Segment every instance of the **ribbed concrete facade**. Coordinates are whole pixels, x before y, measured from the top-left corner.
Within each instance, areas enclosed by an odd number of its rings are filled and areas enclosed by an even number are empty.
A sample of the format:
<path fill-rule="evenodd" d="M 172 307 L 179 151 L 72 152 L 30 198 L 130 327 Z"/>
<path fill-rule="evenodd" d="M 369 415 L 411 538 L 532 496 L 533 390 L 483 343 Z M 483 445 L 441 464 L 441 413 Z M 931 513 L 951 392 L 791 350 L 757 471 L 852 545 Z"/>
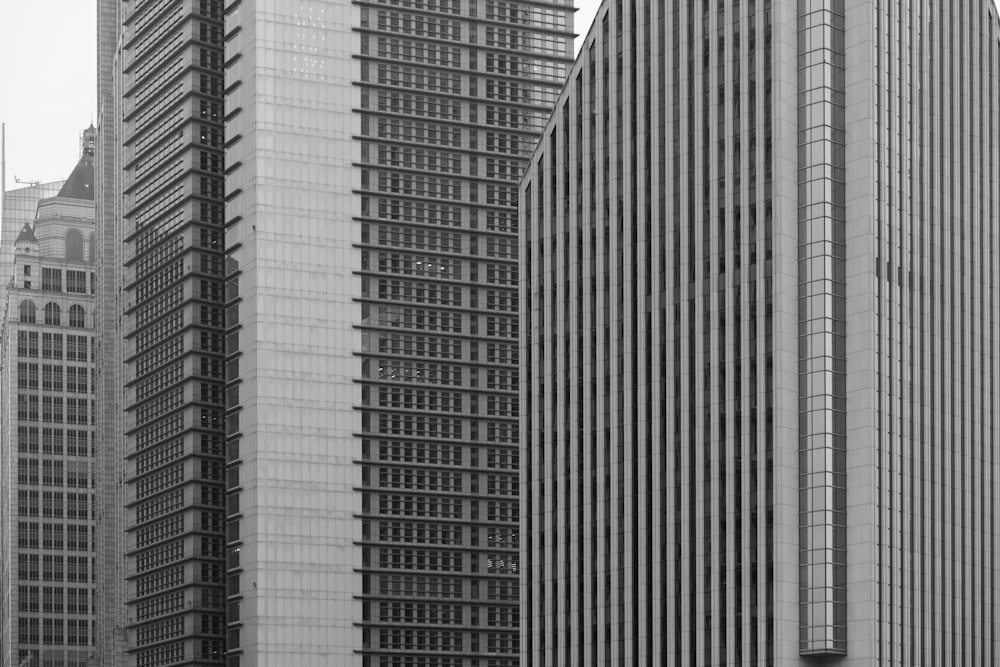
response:
<path fill-rule="evenodd" d="M 522 664 L 527 665 L 800 665 L 821 657 L 845 665 L 986 665 L 1000 661 L 998 542 L 1000 538 L 1000 431 L 994 417 L 1000 407 L 996 269 L 1000 255 L 1000 21 L 991 1 L 956 3 L 842 0 L 662 3 L 643 0 L 609 0 L 602 5 L 521 185 L 522 439 Z"/>

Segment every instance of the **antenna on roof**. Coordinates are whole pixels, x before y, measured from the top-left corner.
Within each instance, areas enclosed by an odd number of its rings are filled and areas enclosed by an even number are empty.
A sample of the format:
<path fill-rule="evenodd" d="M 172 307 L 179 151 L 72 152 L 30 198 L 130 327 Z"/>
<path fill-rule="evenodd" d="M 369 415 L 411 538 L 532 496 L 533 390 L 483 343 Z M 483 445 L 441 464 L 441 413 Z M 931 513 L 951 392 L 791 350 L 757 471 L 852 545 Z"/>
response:
<path fill-rule="evenodd" d="M 32 186 L 36 186 L 40 184 L 40 181 L 34 180 L 22 180 L 18 178 L 15 173 L 14 178 L 15 183 L 27 185 Z"/>

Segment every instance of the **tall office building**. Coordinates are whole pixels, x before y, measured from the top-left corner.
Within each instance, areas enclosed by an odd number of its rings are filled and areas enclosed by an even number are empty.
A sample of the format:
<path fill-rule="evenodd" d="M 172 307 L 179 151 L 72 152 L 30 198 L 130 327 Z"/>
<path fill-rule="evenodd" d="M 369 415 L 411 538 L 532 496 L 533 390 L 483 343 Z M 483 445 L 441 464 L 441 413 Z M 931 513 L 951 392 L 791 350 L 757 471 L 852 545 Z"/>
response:
<path fill-rule="evenodd" d="M 107 255 L 101 266 L 102 303 L 101 433 L 118 447 L 116 456 L 102 459 L 100 549 L 102 665 L 210 665 L 224 662 L 223 513 L 223 271 L 222 0 L 143 0 L 116 2 L 102 0 L 98 7 L 98 77 L 101 107 L 99 240 Z"/>
<path fill-rule="evenodd" d="M 93 131 L 90 127 L 81 159 L 55 196 L 40 199 L 32 223 L 25 222 L 16 238 L 11 240 L 10 264 L 4 271 L 10 277 L 0 335 L 0 350 L 4 370 L 0 387 L 0 468 L 2 495 L 0 506 L 0 591 L 2 598 L 0 633 L 0 665 L 50 665 L 54 667 L 86 667 L 92 656 L 95 588 L 93 578 L 93 466 L 96 447 L 92 418 L 94 356 Z"/>
<path fill-rule="evenodd" d="M 998 269 L 1000 255 L 1000 18 L 989 0 L 950 3 L 869 0 L 605 1 L 521 183 L 522 404 L 523 528 L 522 655 L 524 665 L 984 665 L 1000 663 L 1000 560 L 1000 477 Z"/>
<path fill-rule="evenodd" d="M 97 4 L 97 141 L 95 147 L 95 228 L 97 295 L 95 318 L 96 336 L 99 353 L 95 373 L 95 429 L 104 445 L 96 454 L 95 485 L 96 520 L 95 531 L 95 574 L 99 593 L 96 601 L 95 658 L 102 667 L 124 667 L 127 617 L 124 603 L 126 586 L 124 552 L 125 489 L 123 484 L 125 467 L 123 441 L 124 421 L 121 409 L 123 344 L 120 312 L 123 263 L 121 204 L 121 151 L 118 142 L 121 130 L 121 73 L 120 68 L 121 2 L 117 0 L 99 0 Z"/>
<path fill-rule="evenodd" d="M 104 79 L 117 93 L 101 115 L 121 99 L 117 144 L 122 197 L 107 191 L 107 211 L 121 207 L 118 231 L 124 271 L 117 283 L 122 334 L 124 495 L 128 664 L 202 664 L 221 659 L 221 582 L 225 582 L 228 665 L 265 665 L 289 659 L 300 665 L 510 665 L 517 662 L 517 408 L 516 184 L 572 60 L 572 3 L 438 0 L 407 3 L 315 2 L 130 2 L 118 4 L 101 3 L 108 27 L 117 8 L 123 30 L 103 30 L 100 61 Z M 222 409 L 226 437 L 225 581 L 219 567 Z M 222 190 L 222 91 L 225 95 L 225 197 Z M 227 280 L 221 290 L 223 229 Z"/>
<path fill-rule="evenodd" d="M 255 666 L 290 658 L 297 664 L 504 666 L 518 661 L 518 536 L 516 187 L 518 179 L 572 61 L 572 3 L 467 1 L 261 3 L 244 0 L 226 5 L 227 468 L 229 648 L 235 664 Z"/>

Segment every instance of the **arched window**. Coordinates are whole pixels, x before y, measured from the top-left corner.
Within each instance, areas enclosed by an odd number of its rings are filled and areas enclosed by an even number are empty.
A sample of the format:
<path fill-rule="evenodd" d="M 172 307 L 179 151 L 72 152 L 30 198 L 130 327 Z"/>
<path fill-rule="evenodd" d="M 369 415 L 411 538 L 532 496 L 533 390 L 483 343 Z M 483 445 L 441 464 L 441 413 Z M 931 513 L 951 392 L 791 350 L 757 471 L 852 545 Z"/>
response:
<path fill-rule="evenodd" d="M 28 300 L 29 301 L 22 301 L 19 306 L 19 318 L 22 323 L 36 323 L 36 307 L 32 301 Z"/>
<path fill-rule="evenodd" d="M 74 327 L 81 328 L 85 327 L 85 312 L 82 306 L 78 305 L 71 305 L 69 313 L 69 326 Z"/>
<path fill-rule="evenodd" d="M 66 259 L 83 261 L 84 257 L 83 248 L 83 238 L 81 233 L 76 230 L 71 230 L 66 234 L 65 241 Z"/>
<path fill-rule="evenodd" d="M 61 325 L 61 310 L 57 303 L 50 302 L 45 305 L 44 312 L 45 324 L 50 325 Z"/>

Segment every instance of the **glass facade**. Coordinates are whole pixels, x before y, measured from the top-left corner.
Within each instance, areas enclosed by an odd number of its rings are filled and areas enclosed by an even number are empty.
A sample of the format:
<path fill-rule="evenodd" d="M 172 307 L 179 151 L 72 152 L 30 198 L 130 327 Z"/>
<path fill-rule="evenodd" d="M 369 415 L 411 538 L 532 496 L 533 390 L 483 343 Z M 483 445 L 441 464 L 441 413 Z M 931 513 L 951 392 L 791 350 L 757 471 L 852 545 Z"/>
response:
<path fill-rule="evenodd" d="M 520 188 L 522 543 L 522 660 L 531 665 L 796 665 L 831 659 L 845 665 L 992 664 L 999 658 L 993 611 L 1000 596 L 995 554 L 1000 518 L 996 376 L 1000 368 L 994 270 L 1000 254 L 995 228 L 1000 205 L 1000 21 L 992 1 L 946 5 L 874 0 L 754 0 L 663 3 L 646 0 L 605 0 L 533 154 Z"/>
<path fill-rule="evenodd" d="M 799 321 L 800 577 L 800 638 L 802 655 L 839 655 L 847 652 L 846 492 L 846 420 L 845 209 L 845 106 L 844 1 L 801 3 L 798 18 L 798 219 Z"/>
<path fill-rule="evenodd" d="M 94 653 L 96 590 L 94 575 L 94 468 L 99 442 L 95 437 L 93 417 L 95 357 L 95 306 L 92 246 L 82 241 L 92 238 L 94 228 L 93 175 L 93 147 L 89 144 L 70 181 L 90 190 L 91 198 L 68 197 L 64 187 L 37 201 L 37 210 L 11 243 L 5 273 L 9 277 L 2 327 L 3 384 L 0 393 L 3 426 L 0 430 L 4 501 L 2 507 L 2 568 L 3 618 L 0 660 L 4 665 L 37 664 L 58 667 L 85 667 Z M 54 278 L 47 287 L 39 280 L 43 274 Z"/>

